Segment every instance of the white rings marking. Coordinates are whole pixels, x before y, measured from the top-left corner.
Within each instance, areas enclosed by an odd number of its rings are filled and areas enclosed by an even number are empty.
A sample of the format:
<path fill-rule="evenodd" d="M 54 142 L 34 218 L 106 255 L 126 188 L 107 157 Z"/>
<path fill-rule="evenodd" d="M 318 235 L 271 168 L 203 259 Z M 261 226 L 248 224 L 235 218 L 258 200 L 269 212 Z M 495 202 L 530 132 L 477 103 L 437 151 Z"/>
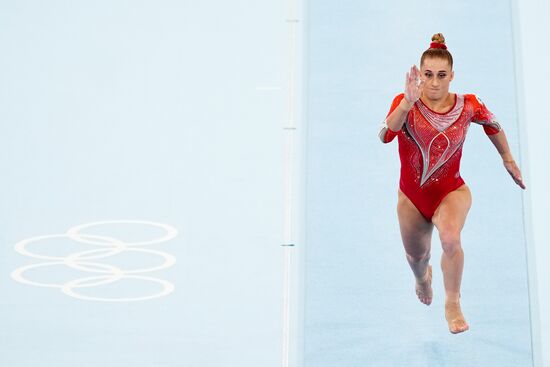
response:
<path fill-rule="evenodd" d="M 145 300 L 162 297 L 172 293 L 175 288 L 173 284 L 165 280 L 135 274 L 157 271 L 171 267 L 176 263 L 175 257 L 163 251 L 145 249 L 140 247 L 166 242 L 177 236 L 178 232 L 174 227 L 165 224 L 147 221 L 127 220 L 119 220 L 115 221 L 102 221 L 78 225 L 71 228 L 64 234 L 60 234 L 37 236 L 18 242 L 15 246 L 15 251 L 25 256 L 42 260 L 48 260 L 47 262 L 31 264 L 19 268 L 12 272 L 12 278 L 21 283 L 41 287 L 58 288 L 66 295 L 83 300 L 110 302 L 128 302 Z M 163 288 L 158 292 L 147 296 L 113 298 L 88 296 L 77 293 L 74 289 L 95 287 L 116 282 L 123 279 L 135 279 L 158 284 Z M 126 224 L 151 226 L 163 229 L 166 233 L 159 238 L 151 240 L 138 242 L 127 242 L 110 237 L 80 233 L 81 231 L 92 227 L 116 224 Z M 65 266 L 75 270 L 100 274 L 99 276 L 85 277 L 69 281 L 63 284 L 41 282 L 28 279 L 24 274 L 31 269 L 54 266 Z M 106 248 L 81 251 L 65 256 L 53 256 L 36 253 L 28 250 L 27 245 L 51 239 L 68 239 L 82 243 Z M 95 260 L 114 256 L 124 252 L 136 252 L 154 255 L 163 259 L 162 263 L 151 267 L 123 270 L 116 266 L 93 261 Z"/>

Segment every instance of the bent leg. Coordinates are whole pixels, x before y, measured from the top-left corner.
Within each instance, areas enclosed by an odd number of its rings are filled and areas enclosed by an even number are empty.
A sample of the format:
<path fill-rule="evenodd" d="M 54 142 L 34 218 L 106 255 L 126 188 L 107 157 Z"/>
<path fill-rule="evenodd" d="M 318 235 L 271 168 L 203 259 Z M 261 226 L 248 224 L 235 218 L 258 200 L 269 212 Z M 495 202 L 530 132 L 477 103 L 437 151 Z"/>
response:
<path fill-rule="evenodd" d="M 406 254 L 407 260 L 416 278 L 416 292 L 421 302 L 427 305 L 431 304 L 433 296 L 431 285 L 431 267 L 429 266 L 431 243 L 431 238 L 433 230 L 433 224 L 426 220 L 410 200 L 399 189 L 397 210 L 401 235 Z"/>
<path fill-rule="evenodd" d="M 468 326 L 461 312 L 459 300 L 464 261 L 464 253 L 462 248 L 460 235 L 466 220 L 466 218 L 472 202 L 470 190 L 465 184 L 456 190 L 448 194 L 443 200 L 437 209 L 432 219 L 432 221 L 438 230 L 443 250 L 441 262 L 441 266 L 443 273 L 446 296 L 446 317 L 449 324 L 450 332 L 455 333 L 467 330 Z"/>

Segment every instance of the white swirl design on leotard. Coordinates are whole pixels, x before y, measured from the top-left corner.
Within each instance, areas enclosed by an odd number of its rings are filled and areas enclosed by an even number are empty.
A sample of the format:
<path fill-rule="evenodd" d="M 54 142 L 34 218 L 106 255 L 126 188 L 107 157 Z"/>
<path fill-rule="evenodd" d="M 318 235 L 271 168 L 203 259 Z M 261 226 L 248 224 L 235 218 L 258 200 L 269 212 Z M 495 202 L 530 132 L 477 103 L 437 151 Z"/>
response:
<path fill-rule="evenodd" d="M 464 105 L 464 97 L 461 95 L 457 95 L 457 101 L 452 110 L 445 114 L 438 114 L 425 107 L 421 101 L 417 101 L 414 105 L 418 108 L 413 109 L 413 124 L 407 121 L 406 126 L 410 134 L 420 149 L 422 156 L 423 165 L 420 186 L 424 185 L 433 174 L 436 171 L 450 159 L 463 143 L 467 128 L 467 125 L 463 131 L 456 131 L 456 127 L 451 126 L 460 118 Z M 437 138 L 441 136 L 444 138 L 446 145 L 442 153 L 434 164 L 430 166 L 430 161 L 432 153 L 432 146 Z M 434 136 L 432 128 L 438 131 Z M 451 127 L 451 131 L 447 130 Z M 428 124 L 424 123 L 425 120 Z"/>
<path fill-rule="evenodd" d="M 65 233 L 39 236 L 26 239 L 17 243 L 14 250 L 25 256 L 47 261 L 23 266 L 13 271 L 11 275 L 13 279 L 21 283 L 34 286 L 60 289 L 64 294 L 81 300 L 111 302 L 127 302 L 147 300 L 166 296 L 173 292 L 174 288 L 173 284 L 165 280 L 138 274 L 152 272 L 168 268 L 174 265 L 176 261 L 175 257 L 165 252 L 161 251 L 142 248 L 144 246 L 162 243 L 168 241 L 177 236 L 177 229 L 169 225 L 147 221 L 125 220 L 95 222 L 74 226 Z M 116 282 L 124 279 L 129 279 L 152 283 L 160 285 L 161 289 L 156 293 L 135 297 L 102 297 L 85 295 L 77 292 L 78 289 L 95 287 Z M 165 231 L 164 235 L 156 239 L 130 243 L 112 237 L 82 233 L 83 230 L 98 226 L 125 224 L 157 227 Z M 28 244 L 42 242 L 53 239 L 68 239 L 80 243 L 102 247 L 98 249 L 87 250 L 73 253 L 67 256 L 52 256 L 33 252 L 27 249 Z M 31 269 L 61 266 L 84 272 L 96 273 L 101 275 L 80 278 L 61 283 L 31 280 L 26 277 L 25 273 Z M 94 260 L 114 256 L 125 252 L 143 253 L 163 259 L 161 263 L 152 267 L 124 270 L 116 266 L 98 262 Z"/>
<path fill-rule="evenodd" d="M 478 102 L 482 108 L 481 112 L 476 119 L 472 120 L 472 122 L 477 123 L 481 125 L 486 125 L 499 131 L 503 130 L 500 124 L 497 120 L 494 114 L 487 109 L 483 101 L 476 95 L 475 97 Z"/>

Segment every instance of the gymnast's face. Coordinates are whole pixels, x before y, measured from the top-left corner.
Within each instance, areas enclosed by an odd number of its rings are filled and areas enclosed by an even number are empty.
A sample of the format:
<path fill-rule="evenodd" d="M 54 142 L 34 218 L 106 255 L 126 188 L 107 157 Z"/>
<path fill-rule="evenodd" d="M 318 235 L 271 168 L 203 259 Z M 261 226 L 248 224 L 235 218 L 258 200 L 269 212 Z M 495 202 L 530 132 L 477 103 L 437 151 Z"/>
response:
<path fill-rule="evenodd" d="M 421 80 L 424 81 L 424 85 L 422 93 L 423 96 L 433 101 L 437 101 L 446 98 L 449 92 L 450 82 L 454 79 L 454 74 L 448 61 L 441 58 L 426 58 L 421 66 L 420 73 L 421 71 Z"/>

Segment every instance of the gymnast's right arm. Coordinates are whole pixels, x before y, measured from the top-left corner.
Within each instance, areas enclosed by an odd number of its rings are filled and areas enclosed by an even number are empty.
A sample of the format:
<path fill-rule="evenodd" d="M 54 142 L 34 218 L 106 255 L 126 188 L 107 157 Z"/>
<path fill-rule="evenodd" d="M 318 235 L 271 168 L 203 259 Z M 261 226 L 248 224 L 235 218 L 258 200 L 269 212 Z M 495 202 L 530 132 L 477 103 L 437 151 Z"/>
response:
<path fill-rule="evenodd" d="M 391 142 L 401 129 L 406 119 L 408 113 L 414 104 L 414 103 L 409 102 L 402 96 L 404 95 L 400 95 L 395 98 L 389 113 L 382 125 L 378 134 L 380 139 L 383 143 L 387 143 Z"/>
<path fill-rule="evenodd" d="M 423 86 L 423 81 L 420 81 L 420 72 L 414 64 L 406 75 L 405 92 L 399 95 L 394 99 L 390 110 L 379 131 L 379 138 L 384 143 L 389 143 L 398 133 L 401 129 L 406 119 L 408 113 L 416 101 L 420 98 Z"/>

